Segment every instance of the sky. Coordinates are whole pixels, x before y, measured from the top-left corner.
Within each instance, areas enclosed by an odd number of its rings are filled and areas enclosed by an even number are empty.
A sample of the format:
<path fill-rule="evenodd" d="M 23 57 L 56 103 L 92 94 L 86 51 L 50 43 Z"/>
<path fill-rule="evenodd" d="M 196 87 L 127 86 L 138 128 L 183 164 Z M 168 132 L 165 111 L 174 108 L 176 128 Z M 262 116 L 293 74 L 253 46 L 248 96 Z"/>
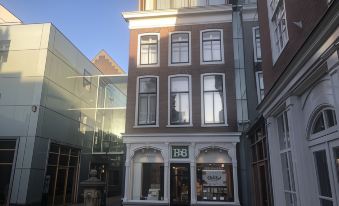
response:
<path fill-rule="evenodd" d="M 99 51 L 103 49 L 107 51 L 118 64 L 127 72 L 128 68 L 129 42 L 129 36 L 128 25 L 122 17 L 120 12 L 127 11 L 136 11 L 138 5 L 137 0 L 0 0 L 0 3 L 26 24 L 33 23 L 41 23 L 52 22 L 67 38 L 91 60 L 92 60 Z"/>

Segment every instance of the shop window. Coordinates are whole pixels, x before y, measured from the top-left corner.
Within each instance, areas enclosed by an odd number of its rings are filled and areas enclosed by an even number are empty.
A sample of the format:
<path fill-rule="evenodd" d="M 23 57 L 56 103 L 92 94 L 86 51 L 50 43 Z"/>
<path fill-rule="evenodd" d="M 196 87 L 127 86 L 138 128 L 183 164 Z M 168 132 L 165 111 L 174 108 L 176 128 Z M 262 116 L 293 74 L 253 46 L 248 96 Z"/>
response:
<path fill-rule="evenodd" d="M 233 190 L 233 180 L 232 175 L 233 177 L 232 164 L 230 163 L 198 163 L 197 166 L 197 201 L 213 201 L 232 202 L 234 201 Z"/>
<path fill-rule="evenodd" d="M 318 112 L 313 121 L 312 129 L 311 130 L 311 134 L 315 134 L 337 125 L 336 114 L 334 110 L 330 108 L 325 108 Z"/>
<path fill-rule="evenodd" d="M 7 205 L 8 201 L 10 186 L 10 182 L 12 171 L 13 162 L 16 149 L 16 140 L 0 140 L 0 174 L 1 172 L 0 179 L 0 205 Z"/>

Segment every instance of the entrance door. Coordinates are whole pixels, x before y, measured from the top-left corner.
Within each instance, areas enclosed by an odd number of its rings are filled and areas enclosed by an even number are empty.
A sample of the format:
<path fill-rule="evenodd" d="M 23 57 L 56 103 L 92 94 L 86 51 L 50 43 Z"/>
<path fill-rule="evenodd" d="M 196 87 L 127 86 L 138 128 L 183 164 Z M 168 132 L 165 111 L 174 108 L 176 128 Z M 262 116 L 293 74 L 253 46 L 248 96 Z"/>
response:
<path fill-rule="evenodd" d="M 170 191 L 171 195 L 170 200 L 171 206 L 186 206 L 190 205 L 190 190 L 191 192 L 190 183 L 190 164 L 188 163 L 173 163 L 175 164 L 171 164 L 170 175 Z"/>

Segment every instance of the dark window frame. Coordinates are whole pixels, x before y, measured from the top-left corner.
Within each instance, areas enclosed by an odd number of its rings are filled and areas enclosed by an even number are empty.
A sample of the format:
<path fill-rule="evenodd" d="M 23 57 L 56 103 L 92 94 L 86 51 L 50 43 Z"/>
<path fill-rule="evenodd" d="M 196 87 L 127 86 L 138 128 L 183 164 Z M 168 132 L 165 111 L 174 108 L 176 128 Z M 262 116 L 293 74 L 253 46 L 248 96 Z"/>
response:
<path fill-rule="evenodd" d="M 147 117 L 149 114 L 149 110 L 148 112 L 149 104 L 149 97 L 153 94 L 155 94 L 156 100 L 156 107 L 158 107 L 158 77 L 150 76 L 144 76 L 146 77 L 142 77 L 138 78 L 138 103 L 137 108 L 138 106 L 138 112 L 137 125 L 139 126 L 156 125 L 157 125 L 158 118 L 157 117 L 158 108 L 156 108 L 155 112 L 155 119 L 154 123 L 152 123 L 140 124 L 140 99 L 141 95 L 148 95 L 147 98 L 148 98 L 147 103 Z M 149 78 L 154 78 L 156 81 L 155 88 L 155 92 L 140 92 L 140 83 L 142 79 L 146 79 Z M 146 122 L 148 121 L 147 119 Z"/>
<path fill-rule="evenodd" d="M 145 34 L 140 36 L 139 57 L 139 63 L 141 66 L 150 65 L 157 65 L 159 62 L 159 36 L 154 34 Z M 157 56 L 156 57 L 156 62 L 154 63 L 149 63 L 150 61 L 150 46 L 152 45 L 156 45 Z M 146 46 L 144 45 L 148 46 L 148 59 L 147 64 L 143 64 L 142 61 L 142 46 Z M 142 43 L 142 38 L 146 36 L 155 36 L 156 38 L 157 43 Z"/>
<path fill-rule="evenodd" d="M 223 61 L 222 44 L 222 31 L 220 30 L 210 30 L 208 31 L 203 31 L 202 33 L 201 40 L 202 58 L 202 62 L 206 63 L 211 62 L 221 62 Z M 220 60 L 213 60 L 213 49 L 212 48 L 213 42 L 219 42 L 220 48 Z M 211 44 L 211 58 L 212 60 L 205 60 L 204 57 L 205 50 L 204 49 L 204 42 L 210 42 Z M 220 34 L 220 39 L 212 39 L 204 40 L 204 35 L 205 33 L 209 33 L 212 32 L 219 32 Z"/>
<path fill-rule="evenodd" d="M 190 36 L 189 32 L 178 32 L 176 33 L 172 33 L 170 39 L 171 37 L 171 64 L 189 64 L 190 62 Z M 187 48 L 188 52 L 187 61 L 185 62 L 186 61 L 173 62 L 173 45 L 176 44 L 181 44 L 183 43 L 187 43 Z M 186 41 L 179 41 L 173 42 L 173 36 L 177 34 L 187 34 L 188 38 L 188 40 Z M 181 50 L 178 52 L 181 53 Z"/>

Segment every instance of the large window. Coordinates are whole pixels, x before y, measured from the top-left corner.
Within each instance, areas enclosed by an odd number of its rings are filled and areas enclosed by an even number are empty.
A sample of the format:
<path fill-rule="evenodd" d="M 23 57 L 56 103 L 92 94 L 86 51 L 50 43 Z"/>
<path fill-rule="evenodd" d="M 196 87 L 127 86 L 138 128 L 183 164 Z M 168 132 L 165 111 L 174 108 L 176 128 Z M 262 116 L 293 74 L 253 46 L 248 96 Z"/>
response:
<path fill-rule="evenodd" d="M 179 76 L 171 76 L 169 77 L 170 83 L 170 94 L 169 98 L 170 108 L 170 124 L 173 125 L 186 125 L 190 124 L 191 120 L 190 114 L 191 102 L 190 89 L 191 91 L 190 80 L 190 76 L 187 75 L 183 76 L 177 75 Z"/>
<path fill-rule="evenodd" d="M 269 4 L 270 16 L 270 23 L 271 41 L 273 53 L 273 58 L 274 62 L 275 62 L 277 58 L 287 43 L 288 39 L 287 23 L 286 19 L 286 15 L 285 4 L 284 0 L 268 0 Z"/>
<path fill-rule="evenodd" d="M 142 77 L 138 78 L 138 111 L 137 124 L 140 125 L 156 125 L 157 119 L 157 113 L 158 99 L 157 95 L 158 88 L 157 90 L 158 78 L 156 77 Z"/>
<path fill-rule="evenodd" d="M 50 147 L 47 170 L 44 185 L 48 189 L 47 202 L 49 202 L 45 205 L 63 205 L 75 203 L 76 201 L 78 189 L 77 187 L 78 183 L 79 161 L 80 150 L 78 149 L 68 147 L 59 145 L 52 143 Z"/>
<path fill-rule="evenodd" d="M 164 176 L 164 168 L 163 163 L 143 163 L 142 166 L 142 185 L 141 183 L 142 189 L 142 193 L 140 199 L 143 200 L 163 200 Z"/>
<path fill-rule="evenodd" d="M 232 202 L 234 201 L 233 190 L 233 180 L 232 176 L 233 176 L 232 163 L 198 163 L 197 166 L 197 201 L 219 201 Z"/>
<path fill-rule="evenodd" d="M 226 121 L 225 101 L 224 78 L 224 74 L 202 74 L 202 90 L 203 112 L 203 125 L 212 125 L 216 124 L 225 125 Z"/>
<path fill-rule="evenodd" d="M 202 31 L 201 36 L 202 36 L 201 41 L 202 41 L 201 45 L 201 49 L 202 63 L 219 63 L 223 61 L 223 51 L 222 30 L 204 30 L 206 31 Z"/>
<path fill-rule="evenodd" d="M 177 33 L 172 33 L 170 36 L 170 44 L 171 42 L 170 50 L 171 48 L 170 55 L 170 64 L 173 65 L 178 64 L 183 65 L 181 64 L 186 64 L 190 63 L 190 33 L 186 32 L 179 32 Z"/>
<path fill-rule="evenodd" d="M 16 148 L 16 140 L 0 140 L 0 174 L 1 172 L 0 179 L 0 205 L 7 205 L 10 187 L 10 178 L 11 180 L 13 162 L 15 154 Z"/>
<path fill-rule="evenodd" d="M 297 204 L 297 197 L 294 176 L 294 172 L 292 158 L 291 145 L 290 141 L 289 128 L 287 116 L 287 112 L 285 111 L 279 116 L 277 120 L 278 126 L 279 144 L 280 146 L 280 153 L 282 169 L 283 180 L 284 190 L 286 205 L 292 206 L 296 206 Z"/>
<path fill-rule="evenodd" d="M 159 45 L 159 35 L 157 34 L 153 34 L 155 35 L 141 35 L 140 37 L 140 41 L 139 50 L 140 48 L 139 55 L 140 55 L 139 60 L 139 65 L 158 65 L 158 59 L 159 53 L 158 55 Z"/>

